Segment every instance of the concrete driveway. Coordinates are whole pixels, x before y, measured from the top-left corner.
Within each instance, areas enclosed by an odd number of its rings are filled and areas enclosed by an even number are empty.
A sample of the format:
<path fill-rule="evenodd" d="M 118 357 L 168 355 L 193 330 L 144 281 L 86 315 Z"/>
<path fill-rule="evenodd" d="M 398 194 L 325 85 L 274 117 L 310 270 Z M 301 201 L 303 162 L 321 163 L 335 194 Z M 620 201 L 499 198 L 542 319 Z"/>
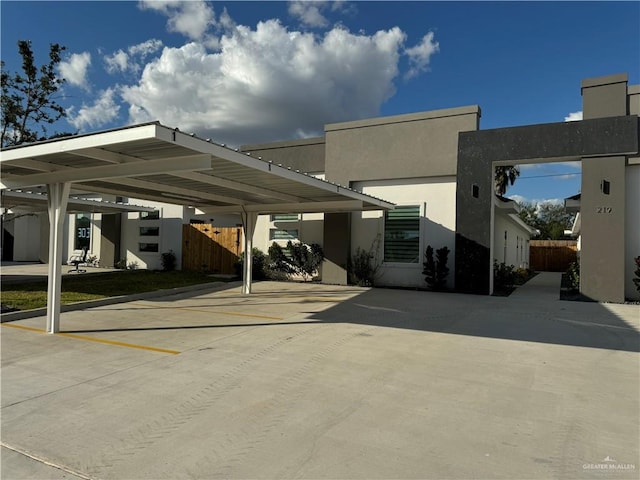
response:
<path fill-rule="evenodd" d="M 255 285 L 252 297 L 242 296 L 238 287 L 118 304 L 62 314 L 61 335 L 44 335 L 44 317 L 2 324 L 2 478 L 180 479 L 185 478 L 409 478 L 432 479 L 497 478 L 514 479 L 639 478 L 640 306 L 561 302 L 549 289 L 560 277 L 539 276 L 537 282 L 507 298 L 397 290 L 264 282 Z"/>

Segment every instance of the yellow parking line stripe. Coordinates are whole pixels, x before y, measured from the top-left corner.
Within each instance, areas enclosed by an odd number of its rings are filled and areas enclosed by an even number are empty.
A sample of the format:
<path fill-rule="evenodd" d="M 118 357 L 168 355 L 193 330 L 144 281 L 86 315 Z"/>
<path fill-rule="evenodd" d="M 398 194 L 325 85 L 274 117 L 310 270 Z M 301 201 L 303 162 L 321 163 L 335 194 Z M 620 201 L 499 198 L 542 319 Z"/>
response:
<path fill-rule="evenodd" d="M 20 325 L 16 325 L 8 323 L 3 323 L 2 326 L 4 327 L 8 327 L 25 330 L 32 331 L 40 333 L 45 333 L 45 331 L 46 330 L 33 327 L 29 327 Z"/>
<path fill-rule="evenodd" d="M 181 352 L 173 350 L 159 348 L 147 346 L 103 339 L 75 334 L 65 333 L 58 333 L 54 335 L 65 337 L 94 342 L 104 344 L 124 347 L 169 354 L 180 354 Z M 18 325 L 4 324 L 2 326 L 31 331 L 39 333 L 46 333 L 45 330 L 37 328 Z"/>
<path fill-rule="evenodd" d="M 178 354 L 182 352 L 172 350 L 159 348 L 135 344 L 133 344 L 116 341 L 102 339 L 86 336 L 74 334 L 62 333 L 57 333 L 56 335 L 82 340 L 91 341 L 93 342 L 125 347 L 144 350 L 170 354 Z"/>

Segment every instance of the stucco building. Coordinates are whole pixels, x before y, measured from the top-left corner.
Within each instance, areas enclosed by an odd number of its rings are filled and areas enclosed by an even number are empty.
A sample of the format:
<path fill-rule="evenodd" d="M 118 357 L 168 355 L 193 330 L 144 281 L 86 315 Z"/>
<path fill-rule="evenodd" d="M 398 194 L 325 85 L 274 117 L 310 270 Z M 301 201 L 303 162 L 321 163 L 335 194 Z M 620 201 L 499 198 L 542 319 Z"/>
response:
<path fill-rule="evenodd" d="M 425 287 L 422 269 L 425 249 L 429 244 L 435 249 L 449 247 L 449 287 L 465 293 L 491 294 L 493 261 L 528 267 L 528 241 L 533 231 L 517 219 L 513 203 L 496 198 L 493 187 L 494 166 L 556 161 L 582 161 L 582 184 L 580 200 L 582 293 L 593 300 L 617 302 L 639 297 L 633 284 L 633 257 L 640 255 L 640 158 L 638 154 L 638 116 L 640 112 L 640 86 L 628 86 L 627 75 L 621 74 L 582 81 L 584 121 L 480 130 L 481 109 L 474 105 L 426 112 L 328 124 L 322 137 L 242 146 L 241 151 L 329 181 L 396 204 L 391 211 L 277 214 L 259 216 L 253 244 L 265 252 L 273 241 L 285 244 L 289 239 L 321 244 L 327 256 L 320 275 L 324 283 L 346 284 L 349 258 L 359 248 L 372 252 L 379 267 L 376 283 L 384 286 Z M 105 266 L 123 259 L 144 268 L 160 268 L 160 254 L 171 249 L 181 257 L 181 224 L 200 220 L 221 227 L 241 224 L 240 216 L 229 214 L 201 214 L 197 208 L 173 204 L 169 194 L 165 201 L 152 203 L 129 198 L 130 203 L 157 207 L 157 213 L 78 213 L 68 217 L 67 257 L 77 247 L 80 228 L 88 228 L 90 248 Z M 44 220 L 27 217 L 14 220 L 11 233 L 15 237 L 13 260 L 46 260 L 42 245 L 46 245 L 46 214 Z M 31 240 L 16 247 L 25 231 Z"/>

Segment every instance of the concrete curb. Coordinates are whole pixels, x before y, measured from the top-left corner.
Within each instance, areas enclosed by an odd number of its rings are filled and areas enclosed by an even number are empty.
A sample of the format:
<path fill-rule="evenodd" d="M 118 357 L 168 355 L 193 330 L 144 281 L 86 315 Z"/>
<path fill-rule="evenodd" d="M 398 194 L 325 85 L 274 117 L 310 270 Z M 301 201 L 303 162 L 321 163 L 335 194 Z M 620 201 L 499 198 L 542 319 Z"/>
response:
<path fill-rule="evenodd" d="M 61 307 L 61 312 L 68 312 L 133 301 L 160 297 L 164 297 L 203 290 L 208 290 L 213 291 L 223 289 L 222 287 L 233 288 L 242 286 L 242 281 L 228 282 L 217 281 L 213 282 L 193 285 L 189 286 L 158 290 L 131 295 L 124 295 L 63 305 Z M 0 323 L 4 323 L 42 316 L 46 316 L 47 312 L 47 307 L 28 310 L 22 310 L 11 312 L 7 312 L 0 314 Z"/>

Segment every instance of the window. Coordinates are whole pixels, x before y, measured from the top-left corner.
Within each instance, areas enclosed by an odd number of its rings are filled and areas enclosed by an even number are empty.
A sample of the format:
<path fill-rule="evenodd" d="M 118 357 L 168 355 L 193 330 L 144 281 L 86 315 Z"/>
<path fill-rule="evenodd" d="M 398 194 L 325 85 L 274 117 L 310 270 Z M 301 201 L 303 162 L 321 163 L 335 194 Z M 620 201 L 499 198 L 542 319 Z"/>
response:
<path fill-rule="evenodd" d="M 157 243 L 141 243 L 143 242 L 139 243 L 139 251 L 142 252 L 157 252 L 159 251 L 159 247 Z"/>
<path fill-rule="evenodd" d="M 286 240 L 284 241 L 292 240 L 296 240 L 298 237 L 298 229 L 286 230 L 274 229 L 270 229 L 270 234 L 269 236 L 270 240 Z"/>
<path fill-rule="evenodd" d="M 271 221 L 274 222 L 294 222 L 299 220 L 299 218 L 298 214 L 274 214 L 276 215 L 271 215 Z"/>
<path fill-rule="evenodd" d="M 158 236 L 159 234 L 159 227 L 141 227 L 140 226 L 139 231 L 140 236 Z"/>
<path fill-rule="evenodd" d="M 385 212 L 384 223 L 384 262 L 410 263 L 418 263 L 420 256 L 420 206 L 399 206 L 392 210 Z"/>
<path fill-rule="evenodd" d="M 159 209 L 154 211 L 148 212 L 140 212 L 140 220 L 152 220 L 159 219 L 160 217 L 160 213 Z"/>
<path fill-rule="evenodd" d="M 86 213 L 80 213 L 76 215 L 74 249 L 76 250 L 80 250 L 84 248 L 90 249 L 91 223 L 90 214 Z"/>

